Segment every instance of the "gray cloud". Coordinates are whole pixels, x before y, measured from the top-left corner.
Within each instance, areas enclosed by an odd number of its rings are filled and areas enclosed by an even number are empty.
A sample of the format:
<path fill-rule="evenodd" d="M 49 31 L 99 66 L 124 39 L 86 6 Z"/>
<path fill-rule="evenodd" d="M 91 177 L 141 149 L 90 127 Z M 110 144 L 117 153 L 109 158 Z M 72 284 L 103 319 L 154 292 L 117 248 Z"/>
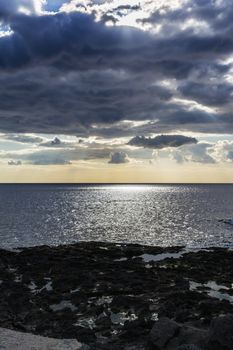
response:
<path fill-rule="evenodd" d="M 124 152 L 115 152 L 110 154 L 110 158 L 109 163 L 112 164 L 120 164 L 129 162 L 127 154 Z"/>
<path fill-rule="evenodd" d="M 133 146 L 149 148 L 156 149 L 160 149 L 168 147 L 179 147 L 185 144 L 196 143 L 198 142 L 195 138 L 183 136 L 184 135 L 160 135 L 153 138 L 148 138 L 144 136 L 137 136 L 131 139 L 128 143 L 128 145 Z"/>
<path fill-rule="evenodd" d="M 65 134 L 74 134 L 81 137 L 93 135 L 101 137 L 110 137 L 132 136 L 136 134 L 165 133 L 179 131 L 189 131 L 221 133 L 233 133 L 232 100 L 232 82 L 226 77 L 231 75 L 232 66 L 226 60 L 233 52 L 233 41 L 231 36 L 233 7 L 229 1 L 219 3 L 210 1 L 201 2 L 197 0 L 188 3 L 187 7 L 177 9 L 165 8 L 161 11 L 154 12 L 145 22 L 161 24 L 161 29 L 156 34 L 131 27 L 115 26 L 109 27 L 95 20 L 95 16 L 79 13 L 62 13 L 51 15 L 25 15 L 17 13 L 19 2 L 0 1 L 0 14 L 13 31 L 12 35 L 0 37 L 0 131 L 13 133 L 18 132 Z M 119 122 L 124 121 L 147 121 L 144 125 L 128 128 Z M 198 21 L 192 27 L 182 28 L 182 24 L 190 20 Z M 127 4 L 123 7 L 114 11 L 138 11 Z M 204 21 L 207 29 L 197 32 L 200 21 Z M 185 105 L 186 100 L 193 102 L 193 106 Z"/>
<path fill-rule="evenodd" d="M 114 11 L 136 11 L 141 9 L 141 6 L 139 5 L 131 5 L 128 4 L 124 5 L 120 5 L 117 7 L 112 10 Z"/>
<path fill-rule="evenodd" d="M 71 164 L 71 162 L 72 152 L 70 155 L 69 152 L 62 152 L 58 150 L 56 151 L 42 151 L 36 152 L 26 155 L 25 156 L 27 162 L 34 165 L 66 165 Z"/>
<path fill-rule="evenodd" d="M 57 137 L 56 137 L 51 141 L 51 145 L 60 145 L 61 144 L 61 140 Z"/>
<path fill-rule="evenodd" d="M 229 160 L 233 161 L 233 150 L 231 151 L 229 151 L 227 157 Z"/>
<path fill-rule="evenodd" d="M 189 28 L 189 31 L 196 31 L 199 25 L 204 25 L 211 31 L 225 32 L 232 28 L 232 19 L 233 11 L 232 4 L 231 0 L 218 1 L 206 0 L 205 1 L 199 0 L 190 0 L 181 3 L 181 7 L 179 8 L 165 5 L 164 6 L 162 2 L 160 8 L 158 8 L 146 18 L 139 20 L 143 23 L 159 24 L 167 35 L 173 35 L 173 33 L 169 33 L 168 29 L 173 28 L 173 32 L 181 31 L 182 26 L 181 26 L 184 22 L 192 20 L 192 21 L 196 21 L 196 26 Z"/>
<path fill-rule="evenodd" d="M 15 160 L 10 160 L 9 162 L 8 160 L 8 165 L 13 166 L 18 166 L 22 165 L 22 162 L 20 160 L 14 161 Z"/>
<path fill-rule="evenodd" d="M 0 137 L 2 137 L 2 138 L 16 142 L 23 143 L 40 143 L 44 140 L 42 138 L 37 136 L 33 136 L 17 134 L 6 134 Z"/>
<path fill-rule="evenodd" d="M 110 14 L 104 14 L 105 15 L 102 15 L 101 20 L 103 23 L 112 22 L 110 23 L 116 24 L 118 21 L 116 17 L 114 15 Z"/>
<path fill-rule="evenodd" d="M 57 137 L 56 136 L 53 140 L 44 142 L 40 144 L 40 146 L 45 147 L 64 147 L 68 144 L 63 142 Z"/>
<path fill-rule="evenodd" d="M 141 9 L 141 6 L 139 5 L 131 5 L 127 4 L 125 5 L 121 5 L 114 8 L 101 16 L 101 21 L 105 22 L 103 23 L 110 21 L 115 24 L 116 23 L 118 22 L 118 18 L 124 17 L 127 14 L 132 12 L 137 11 Z"/>
<path fill-rule="evenodd" d="M 77 146 L 72 148 L 62 148 L 40 149 L 42 150 L 35 149 L 34 151 L 30 150 L 27 152 L 22 153 L 14 152 L 5 152 L 0 154 L 0 158 L 5 159 L 11 159 L 14 161 L 18 161 L 18 158 L 25 163 L 36 165 L 70 164 L 71 162 L 76 161 L 84 160 L 86 161 L 94 159 L 104 159 L 102 158 L 108 159 L 111 152 L 113 152 L 113 148 L 102 147 L 100 148 L 82 148 Z"/>
<path fill-rule="evenodd" d="M 231 102 L 233 93 L 233 85 L 226 83 L 222 84 L 217 83 L 217 82 L 213 84 L 209 83 L 210 84 L 202 83 L 188 82 L 178 87 L 183 96 L 193 99 L 205 105 L 210 106 L 218 106 L 225 105 L 230 102 Z"/>

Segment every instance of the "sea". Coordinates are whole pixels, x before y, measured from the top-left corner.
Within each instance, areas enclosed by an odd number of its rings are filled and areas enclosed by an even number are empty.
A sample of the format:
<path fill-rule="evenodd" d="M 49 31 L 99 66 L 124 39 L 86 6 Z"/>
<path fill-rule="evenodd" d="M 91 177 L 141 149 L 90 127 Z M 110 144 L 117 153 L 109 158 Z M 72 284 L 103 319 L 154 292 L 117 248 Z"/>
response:
<path fill-rule="evenodd" d="M 191 248 L 218 247 L 226 247 L 233 248 L 233 225 L 227 224 L 222 221 L 233 217 L 233 185 L 114 185 L 72 185 L 54 184 L 52 185 L 0 185 L 0 247 L 7 249 L 44 245 L 61 245 L 85 241 L 119 242 L 158 246 L 183 246 Z"/>

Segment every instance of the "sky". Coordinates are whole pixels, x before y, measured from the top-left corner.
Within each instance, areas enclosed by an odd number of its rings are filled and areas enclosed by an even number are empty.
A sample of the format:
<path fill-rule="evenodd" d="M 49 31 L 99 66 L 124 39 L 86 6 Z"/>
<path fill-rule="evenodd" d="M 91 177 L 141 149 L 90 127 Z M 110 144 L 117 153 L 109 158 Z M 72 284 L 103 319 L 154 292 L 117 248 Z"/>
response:
<path fill-rule="evenodd" d="M 0 182 L 95 182 L 124 182 L 178 183 L 195 182 L 233 182 L 233 0 L 111 0 L 0 0 Z"/>

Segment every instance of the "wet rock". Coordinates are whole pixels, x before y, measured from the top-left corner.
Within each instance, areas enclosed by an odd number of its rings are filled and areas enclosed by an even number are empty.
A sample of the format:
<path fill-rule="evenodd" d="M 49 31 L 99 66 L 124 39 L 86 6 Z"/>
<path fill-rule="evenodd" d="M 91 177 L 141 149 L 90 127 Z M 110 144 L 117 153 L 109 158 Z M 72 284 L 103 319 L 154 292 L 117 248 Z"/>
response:
<path fill-rule="evenodd" d="M 233 348 L 233 314 L 229 314 L 227 315 L 215 318 L 211 323 L 210 327 L 209 336 L 207 347 L 208 350 L 232 350 Z"/>

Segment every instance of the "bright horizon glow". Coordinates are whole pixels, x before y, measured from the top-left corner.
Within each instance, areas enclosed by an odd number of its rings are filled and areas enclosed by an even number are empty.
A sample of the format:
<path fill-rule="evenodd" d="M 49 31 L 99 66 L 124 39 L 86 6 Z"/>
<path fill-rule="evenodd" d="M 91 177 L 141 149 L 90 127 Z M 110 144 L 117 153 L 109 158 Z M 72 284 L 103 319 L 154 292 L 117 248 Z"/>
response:
<path fill-rule="evenodd" d="M 3 183 L 97 183 L 99 184 L 103 183 L 144 184 L 153 183 L 157 184 L 186 183 L 232 183 L 233 175 L 233 170 L 231 164 L 227 165 L 214 167 L 213 165 L 207 165 L 200 167 L 196 165 L 184 167 L 178 165 L 171 168 L 170 166 L 157 168 L 151 165 L 137 167 L 124 164 L 119 166 L 106 164 L 93 169 L 83 165 L 62 165 L 58 166 L 54 165 L 48 166 L 1 166 L 2 171 L 0 175 L 0 182 Z"/>

